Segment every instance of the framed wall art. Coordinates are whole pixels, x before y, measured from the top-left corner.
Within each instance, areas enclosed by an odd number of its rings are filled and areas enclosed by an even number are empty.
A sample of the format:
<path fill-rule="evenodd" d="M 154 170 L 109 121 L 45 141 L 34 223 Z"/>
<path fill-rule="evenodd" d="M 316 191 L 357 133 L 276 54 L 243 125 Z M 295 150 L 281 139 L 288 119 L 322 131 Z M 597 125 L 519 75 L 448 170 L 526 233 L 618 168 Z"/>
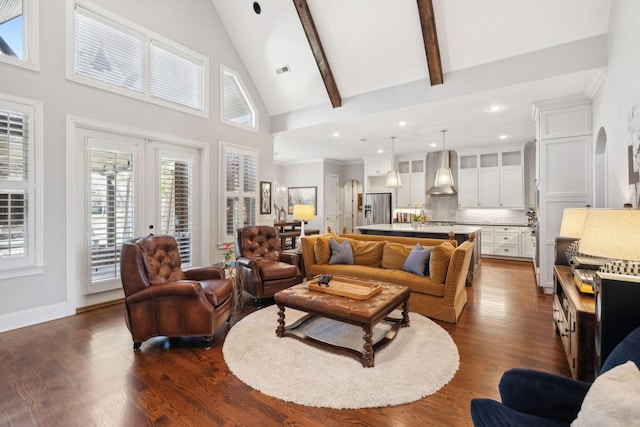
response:
<path fill-rule="evenodd" d="M 293 208 L 295 204 L 314 205 L 314 215 L 317 215 L 317 187 L 313 187 L 292 187 L 288 188 L 288 213 L 293 215 Z"/>
<path fill-rule="evenodd" d="M 271 182 L 260 181 L 260 214 L 271 214 Z"/>

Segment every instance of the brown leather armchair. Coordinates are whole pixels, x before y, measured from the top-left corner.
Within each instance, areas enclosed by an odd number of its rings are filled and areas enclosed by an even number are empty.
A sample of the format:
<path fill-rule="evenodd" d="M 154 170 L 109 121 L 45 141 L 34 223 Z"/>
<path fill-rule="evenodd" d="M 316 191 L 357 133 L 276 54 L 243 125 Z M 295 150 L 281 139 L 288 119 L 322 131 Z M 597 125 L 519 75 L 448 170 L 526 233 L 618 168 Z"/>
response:
<path fill-rule="evenodd" d="M 194 268 L 183 271 L 176 241 L 173 236 L 151 236 L 132 239 L 123 243 L 121 251 L 121 279 L 125 294 L 125 319 L 132 336 L 134 349 L 140 348 L 142 341 L 155 336 L 181 337 L 188 336 L 203 336 L 209 348 L 215 330 L 230 319 L 233 308 L 233 285 L 231 279 L 225 279 L 221 268 L 211 267 Z"/>
<path fill-rule="evenodd" d="M 279 234 L 276 228 L 272 226 L 250 226 L 243 228 L 237 228 L 236 233 L 236 259 L 243 267 L 244 289 L 257 300 L 267 297 L 272 297 L 276 292 L 302 282 L 303 275 L 299 268 L 299 256 L 294 253 L 280 253 L 280 241 Z"/>

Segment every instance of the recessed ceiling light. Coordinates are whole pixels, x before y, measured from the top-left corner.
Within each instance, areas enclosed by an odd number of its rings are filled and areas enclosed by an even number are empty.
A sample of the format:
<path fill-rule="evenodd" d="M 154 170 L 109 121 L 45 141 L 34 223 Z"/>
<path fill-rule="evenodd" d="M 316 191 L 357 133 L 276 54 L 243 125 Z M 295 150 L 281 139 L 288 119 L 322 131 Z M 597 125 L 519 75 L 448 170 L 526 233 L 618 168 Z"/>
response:
<path fill-rule="evenodd" d="M 259 15 L 261 12 L 261 7 L 259 3 L 257 2 L 253 2 L 253 9 L 255 13 Z"/>
<path fill-rule="evenodd" d="M 489 113 L 490 112 L 496 112 L 501 111 L 504 107 L 500 105 L 494 105 L 488 108 Z"/>
<path fill-rule="evenodd" d="M 505 135 L 501 135 L 500 134 L 499 139 L 503 140 L 507 138 L 507 136 Z"/>
<path fill-rule="evenodd" d="M 400 126 L 404 126 L 408 123 L 405 121 L 401 121 L 397 124 Z"/>
<path fill-rule="evenodd" d="M 340 136 L 340 133 L 339 132 L 335 132 L 332 134 L 335 138 L 336 137 Z"/>
<path fill-rule="evenodd" d="M 378 149 L 377 152 L 377 153 L 381 153 L 379 154 L 383 153 L 383 150 L 382 149 Z"/>
<path fill-rule="evenodd" d="M 435 143 L 431 143 L 430 145 L 431 147 L 435 147 L 438 145 Z"/>

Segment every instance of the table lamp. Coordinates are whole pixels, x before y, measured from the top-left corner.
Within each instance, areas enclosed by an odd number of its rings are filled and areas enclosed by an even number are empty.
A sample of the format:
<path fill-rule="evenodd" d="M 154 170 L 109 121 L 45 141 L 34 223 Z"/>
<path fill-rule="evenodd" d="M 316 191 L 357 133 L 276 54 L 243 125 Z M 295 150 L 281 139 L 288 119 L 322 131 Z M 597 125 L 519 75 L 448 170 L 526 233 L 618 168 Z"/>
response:
<path fill-rule="evenodd" d="M 293 210 L 293 220 L 301 220 L 301 229 L 300 238 L 297 244 L 300 244 L 301 237 L 305 237 L 304 227 L 305 221 L 314 219 L 314 206 L 312 205 L 295 204 Z"/>
<path fill-rule="evenodd" d="M 640 259 L 640 246 L 638 242 L 640 235 L 640 210 L 620 209 L 589 209 L 586 215 L 580 244 L 579 252 L 590 256 L 604 258 L 608 263 L 603 267 L 610 273 L 639 275 L 638 267 Z"/>
<path fill-rule="evenodd" d="M 563 237 L 581 239 L 587 208 L 564 208 L 559 236 Z"/>

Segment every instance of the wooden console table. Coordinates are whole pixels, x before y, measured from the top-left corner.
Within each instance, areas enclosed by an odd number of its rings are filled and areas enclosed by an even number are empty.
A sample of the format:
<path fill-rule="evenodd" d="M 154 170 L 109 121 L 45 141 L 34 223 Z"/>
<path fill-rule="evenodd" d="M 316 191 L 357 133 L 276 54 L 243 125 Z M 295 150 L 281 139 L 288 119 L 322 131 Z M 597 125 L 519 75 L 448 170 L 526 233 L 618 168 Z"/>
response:
<path fill-rule="evenodd" d="M 554 272 L 553 318 L 562 342 L 573 378 L 579 380 L 590 382 L 594 380 L 595 352 L 595 301 L 593 295 L 583 294 L 578 291 L 573 279 L 573 274 L 569 266 L 555 265 Z"/>

